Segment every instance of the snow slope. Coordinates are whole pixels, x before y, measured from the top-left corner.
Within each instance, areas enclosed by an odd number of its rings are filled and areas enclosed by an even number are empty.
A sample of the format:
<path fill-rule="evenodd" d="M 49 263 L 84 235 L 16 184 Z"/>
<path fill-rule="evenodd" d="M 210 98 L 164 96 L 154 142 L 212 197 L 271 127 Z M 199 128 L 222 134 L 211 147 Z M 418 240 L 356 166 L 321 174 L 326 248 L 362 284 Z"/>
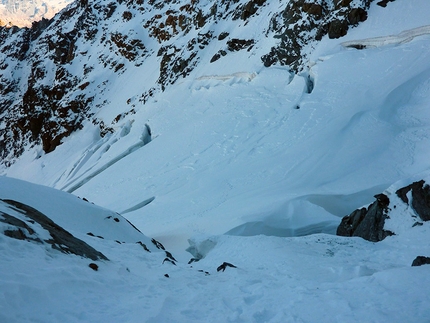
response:
<path fill-rule="evenodd" d="M 378 243 L 372 243 L 359 238 L 349 238 L 323 234 L 316 234 L 303 237 L 278 237 L 261 235 L 249 237 L 223 235 L 190 241 L 194 248 L 193 254 L 199 253 L 204 258 L 189 265 L 181 260 L 174 265 L 164 260 L 164 252 L 148 252 L 132 241 L 119 244 L 113 240 L 91 237 L 79 232 L 78 226 L 84 231 L 91 226 L 91 217 L 103 210 L 67 194 L 17 180 L 0 177 L 1 198 L 6 196 L 45 208 L 45 212 L 60 222 L 64 211 L 75 210 L 74 215 L 79 217 L 79 224 L 75 222 L 75 233 L 108 257 L 109 261 L 97 261 L 99 271 L 94 271 L 88 267 L 90 260 L 73 255 L 66 255 L 40 245 L 0 235 L 0 271 L 0 321 L 5 322 L 169 322 L 385 322 L 408 322 L 413 316 L 414 322 L 427 322 L 430 314 L 428 288 L 430 283 L 427 266 L 409 267 L 416 255 L 429 254 L 430 248 L 426 242 L 430 229 L 429 222 L 417 227 L 406 227 L 405 214 L 398 214 L 392 219 L 402 224 L 403 231 Z M 121 228 L 113 224 L 102 234 L 121 235 Z M 216 270 L 225 260 L 236 267 L 227 267 L 224 272 Z M 386 193 L 393 193 L 397 185 Z"/>
<path fill-rule="evenodd" d="M 308 74 L 292 76 L 287 70 L 275 67 L 263 69 L 246 62 L 221 67 L 199 66 L 192 75 L 170 90 L 158 95 L 128 119 L 119 123 L 113 134 L 98 138 L 98 129 L 89 125 L 69 138 L 54 152 L 36 159 L 30 154 L 6 171 L 9 176 L 24 178 L 71 192 L 118 212 L 135 208 L 126 215 L 139 227 L 143 226 L 146 234 L 182 241 L 179 249 L 184 249 L 187 238 L 196 234 L 221 234 L 245 225 L 260 226 L 268 233 L 274 225 L 282 231 L 276 235 L 294 235 L 294 231 L 312 232 L 312 224 L 317 232 L 332 232 L 340 217 L 373 200 L 373 196 L 397 181 L 428 169 L 429 122 L 428 105 L 430 101 L 428 93 L 430 73 L 428 36 L 424 35 L 408 43 L 367 50 L 345 49 L 340 45 L 344 40 L 323 40 L 316 52 Z M 392 3 L 387 18 L 402 12 L 410 16 L 416 26 L 424 25 L 427 18 L 416 13 L 415 7 Z M 98 117 L 106 119 L 117 114 L 120 103 L 112 96 L 111 109 L 100 110 Z M 374 27 L 374 21 L 370 18 L 355 30 L 356 38 L 363 39 L 368 29 Z M 152 129 L 153 140 L 145 146 L 139 146 L 147 123 Z M 314 90 L 309 94 L 307 77 L 313 80 Z M 384 26 L 385 31 L 395 24 L 390 20 Z M 369 15 L 381 9 L 377 6 L 372 6 Z M 119 83 L 113 94 L 123 91 Z"/>
<path fill-rule="evenodd" d="M 425 32 L 405 43 L 402 36 L 386 41 L 390 35 L 411 35 L 408 30 L 427 30 L 429 2 L 424 0 L 410 2 L 397 0 L 384 8 L 374 5 L 370 7 L 368 20 L 348 33 L 344 39 L 331 40 L 324 38 L 310 55 L 309 70 L 301 75 L 292 75 L 287 69 L 279 67 L 264 68 L 244 52 L 232 53 L 231 60 L 216 64 L 200 64 L 189 76 L 137 108 L 136 113 L 121 120 L 111 133 L 101 138 L 97 127 L 88 122 L 81 131 L 74 133 L 50 155 L 31 150 L 2 174 L 57 188 L 85 198 L 99 205 L 120 212 L 147 235 L 161 241 L 179 261 L 175 267 L 156 258 L 142 257 L 134 246 L 97 245 L 113 262 L 87 278 L 88 269 L 78 265 L 79 259 L 48 258 L 35 255 L 35 250 L 3 237 L 3 251 L 7 257 L 0 263 L 5 274 L 1 282 L 5 290 L 2 314 L 6 321 L 52 321 L 197 322 L 410 322 L 429 322 L 428 267 L 410 268 L 411 261 L 418 255 L 430 255 L 427 241 L 429 225 L 399 230 L 400 234 L 378 243 L 332 236 L 342 216 L 373 201 L 373 195 L 382 192 L 398 181 L 407 182 L 429 176 L 430 134 L 430 36 Z M 112 79 L 112 91 L 105 93 L 111 108 L 100 110 L 97 117 L 110 121 L 124 111 L 124 101 L 143 81 L 137 71 L 134 77 Z M 378 46 L 357 50 L 344 44 L 369 44 L 362 40 L 376 37 Z M 206 256 L 191 268 L 186 264 L 191 255 L 185 251 L 188 246 L 193 253 Z M 216 273 L 216 269 L 224 260 L 239 267 Z M 152 140 L 144 145 L 142 140 L 147 134 L 146 123 L 152 129 Z M 25 260 L 12 251 L 21 247 Z M 33 271 L 24 265 L 28 260 L 33 264 Z M 11 265 L 21 268 L 19 272 L 11 272 Z"/>

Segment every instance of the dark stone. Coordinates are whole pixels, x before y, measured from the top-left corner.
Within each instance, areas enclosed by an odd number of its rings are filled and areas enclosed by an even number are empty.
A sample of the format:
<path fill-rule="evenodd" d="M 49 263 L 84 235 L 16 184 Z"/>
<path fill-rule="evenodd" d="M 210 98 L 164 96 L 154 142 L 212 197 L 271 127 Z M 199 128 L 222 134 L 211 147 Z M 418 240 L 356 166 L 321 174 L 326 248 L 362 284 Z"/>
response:
<path fill-rule="evenodd" d="M 21 229 L 20 228 L 16 230 L 6 230 L 4 231 L 4 235 L 5 235 L 12 238 L 20 240 L 25 240 L 29 239 L 27 237 Z"/>
<path fill-rule="evenodd" d="M 337 19 L 333 21 L 329 24 L 328 33 L 328 35 L 330 39 L 338 38 L 342 37 L 346 35 L 348 30 L 348 25 L 346 21 L 342 21 L 338 19 Z"/>
<path fill-rule="evenodd" d="M 239 51 L 243 49 L 248 48 L 253 45 L 255 41 L 251 39 L 252 40 L 247 40 L 234 38 L 228 41 L 227 42 L 228 50 L 233 52 L 235 51 Z"/>
<path fill-rule="evenodd" d="M 164 277 L 168 278 L 171 277 L 167 274 L 165 274 Z"/>
<path fill-rule="evenodd" d="M 155 246 L 159 249 L 165 250 L 164 246 L 159 242 L 156 240 L 152 238 L 151 241 Z"/>
<path fill-rule="evenodd" d="M 164 264 L 166 262 L 170 263 L 176 266 L 176 265 L 175 261 L 172 260 L 168 258 L 165 258 L 162 263 Z"/>
<path fill-rule="evenodd" d="M 349 215 L 343 218 L 337 230 L 336 234 L 340 236 L 346 236 L 350 237 L 355 236 L 374 242 L 381 241 L 387 237 L 394 234 L 388 230 L 384 230 L 385 219 L 388 218 L 387 211 L 388 213 L 389 198 L 384 194 L 375 195 L 376 201 L 369 206 L 368 209 L 364 208 L 356 210 Z"/>
<path fill-rule="evenodd" d="M 223 32 L 219 34 L 218 39 L 219 41 L 220 39 L 220 41 L 225 39 L 225 38 L 229 36 L 229 33 L 227 32 Z"/>
<path fill-rule="evenodd" d="M 143 248 L 145 251 L 150 252 L 151 252 L 147 247 L 145 244 L 140 241 L 138 241 L 137 244 L 140 244 Z"/>
<path fill-rule="evenodd" d="M 367 13 L 364 9 L 360 8 L 354 8 L 349 12 L 348 17 L 349 23 L 353 25 L 357 25 L 359 22 L 363 22 L 367 20 Z"/>
<path fill-rule="evenodd" d="M 198 270 L 198 272 L 206 273 L 205 274 L 205 276 L 209 276 L 211 274 L 209 272 L 202 270 Z"/>
<path fill-rule="evenodd" d="M 227 262 L 222 262 L 224 263 L 220 265 L 217 269 L 218 273 L 219 271 L 223 271 L 224 272 L 227 267 L 237 268 L 236 266 L 232 264 Z"/>
<path fill-rule="evenodd" d="M 64 253 L 69 254 L 71 253 L 80 256 L 95 260 L 103 259 L 104 260 L 109 260 L 102 253 L 96 250 L 83 241 L 75 237 L 67 231 L 55 223 L 45 215 L 37 210 L 25 204 L 11 200 L 0 200 L 12 206 L 16 210 L 37 223 L 50 233 L 52 239 L 45 240 L 45 242 L 50 244 L 52 248 Z M 10 215 L 8 216 L 15 218 L 14 222 L 16 223 L 21 222 L 20 226 L 26 229 L 31 234 L 36 232 L 27 226 L 29 225 L 22 226 L 22 221 Z M 25 240 L 34 240 L 36 239 L 26 237 Z M 5 218 L 4 213 L 0 214 Z M 21 233 L 18 234 L 22 237 Z"/>
<path fill-rule="evenodd" d="M 169 251 L 165 251 L 166 255 L 166 257 L 174 261 L 177 261 Z"/>
<path fill-rule="evenodd" d="M 378 2 L 377 1 L 377 5 L 381 6 L 382 7 L 386 7 L 388 3 L 389 2 L 393 2 L 396 0 L 382 0 Z"/>
<path fill-rule="evenodd" d="M 99 270 L 98 269 L 98 265 L 94 263 L 90 263 L 89 266 L 89 267 L 95 271 Z"/>
<path fill-rule="evenodd" d="M 309 14 L 314 16 L 318 19 L 320 19 L 322 16 L 323 12 L 323 8 L 321 5 L 313 3 L 312 4 L 308 3 L 305 3 L 303 6 L 303 11 L 304 11 Z"/>
<path fill-rule="evenodd" d="M 411 205 L 415 211 L 423 221 L 430 221 L 430 188 L 428 184 L 425 184 L 425 180 L 420 180 L 422 181 L 415 182 L 411 184 L 396 191 L 397 196 L 405 203 Z M 411 204 L 408 198 L 407 194 L 411 191 L 412 201 Z"/>
<path fill-rule="evenodd" d="M 417 256 L 412 263 L 412 266 L 422 266 L 420 265 L 430 264 L 430 257 L 421 256 Z"/>
<path fill-rule="evenodd" d="M 216 61 L 221 58 L 221 55 L 218 53 L 217 53 L 211 58 L 210 63 L 212 63 Z"/>

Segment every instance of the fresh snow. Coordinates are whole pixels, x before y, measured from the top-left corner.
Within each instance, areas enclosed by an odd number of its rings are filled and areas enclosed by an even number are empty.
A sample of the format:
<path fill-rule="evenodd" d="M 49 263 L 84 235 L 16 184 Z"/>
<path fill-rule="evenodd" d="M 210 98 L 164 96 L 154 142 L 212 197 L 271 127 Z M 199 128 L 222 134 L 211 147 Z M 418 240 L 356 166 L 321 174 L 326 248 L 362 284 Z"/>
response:
<path fill-rule="evenodd" d="M 259 59 L 244 52 L 233 53 L 229 59 L 210 64 L 210 50 L 192 73 L 143 105 L 135 101 L 137 111 L 115 125 L 114 132 L 101 138 L 97 127 L 88 122 L 82 130 L 71 135 L 53 152 L 47 155 L 32 147 L 10 168 L 0 170 L 0 197 L 17 199 L 38 209 L 106 255 L 111 261 L 100 262 L 98 273 L 88 268 L 88 260 L 61 254 L 1 235 L 0 321 L 9 322 L 378 322 L 428 322 L 430 315 L 428 266 L 409 267 L 416 256 L 430 256 L 429 223 L 411 228 L 411 210 L 398 208 L 386 225 L 398 234 L 378 243 L 332 235 L 342 216 L 374 201 L 373 194 L 384 192 L 395 201 L 395 190 L 416 180 L 430 179 L 429 155 L 430 139 L 430 45 L 428 31 L 430 3 L 426 0 L 408 1 L 396 0 L 383 9 L 375 4 L 370 7 L 368 20 L 348 32 L 346 37 L 335 40 L 324 38 L 310 54 L 309 69 L 301 75 L 293 75 L 283 67 L 263 68 Z M 130 72 L 109 80 L 111 92 L 103 93 L 109 105 L 97 112 L 97 118 L 110 122 L 119 113 L 127 111 L 126 100 L 141 93 L 143 82 L 151 82 L 151 73 L 129 68 Z M 135 241 L 153 237 L 162 242 L 178 261 L 176 266 L 163 261 L 163 252 L 146 253 Z M 143 232 L 122 231 L 102 226 L 104 215 L 120 212 Z M 104 240 L 85 236 L 88 228 L 101 230 L 109 237 Z M 250 28 L 239 28 L 242 38 L 258 37 Z M 61 192 L 15 180 L 11 176 L 65 191 Z M 224 261 L 238 266 L 221 272 L 215 271 Z M 371 47 L 360 50 L 345 47 L 345 42 Z M 92 214 L 100 214 L 94 226 L 85 219 Z M 104 81 L 102 70 L 99 79 L 87 89 L 97 91 L 96 85 Z M 84 197 L 103 208 L 92 206 L 76 197 Z M 147 124 L 152 129 L 151 142 L 147 140 Z M 186 264 L 191 257 L 203 258 L 198 262 Z"/>

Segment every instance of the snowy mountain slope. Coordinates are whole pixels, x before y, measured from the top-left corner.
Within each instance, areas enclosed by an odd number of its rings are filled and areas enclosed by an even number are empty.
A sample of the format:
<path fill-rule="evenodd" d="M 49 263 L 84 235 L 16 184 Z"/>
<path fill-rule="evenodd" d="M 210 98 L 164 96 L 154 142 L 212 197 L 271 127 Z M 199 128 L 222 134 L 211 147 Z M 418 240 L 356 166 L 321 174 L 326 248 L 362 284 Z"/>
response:
<path fill-rule="evenodd" d="M 0 234 L 0 271 L 0 319 L 5 322 L 118 322 L 216 322 L 223 321 L 242 322 L 386 322 L 404 322 L 413 317 L 415 322 L 427 322 L 429 315 L 427 287 L 430 283 L 426 266 L 410 267 L 416 255 L 430 254 L 430 248 L 426 241 L 430 230 L 429 223 L 413 227 L 409 225 L 410 210 L 407 215 L 397 212 L 391 219 L 397 223 L 398 234 L 378 243 L 369 242 L 359 238 L 349 238 L 317 233 L 304 237 L 277 237 L 261 235 L 250 237 L 223 235 L 201 239 L 197 238 L 190 242 L 203 258 L 189 265 L 180 261 L 174 265 L 165 261 L 163 252 L 148 252 L 136 243 L 118 243 L 112 240 L 81 235 L 85 240 L 108 257 L 110 261 L 97 261 L 98 270 L 94 271 L 87 266 L 90 260 L 72 255 L 65 255 L 54 250 L 48 250 L 38 244 L 11 238 Z M 30 196 L 38 196 L 39 205 L 52 205 L 53 198 L 45 193 L 52 193 L 59 206 L 51 207 L 51 216 L 60 218 L 65 206 L 88 211 L 80 215 L 80 228 L 85 230 L 90 223 L 89 219 L 98 208 L 86 202 L 87 208 L 82 208 L 83 201 L 67 194 L 20 181 L 0 177 L 0 187 L 13 186 L 15 199 L 30 201 Z M 396 183 L 386 193 L 391 197 L 402 183 Z M 120 234 L 114 221 L 108 230 L 112 234 Z M 217 269 L 224 261 L 234 265 L 222 271 Z M 2 188 L 1 198 L 8 192 Z M 404 208 L 397 200 L 399 210 Z"/>
<path fill-rule="evenodd" d="M 68 4 L 72 1 L 68 0 L 41 1 L 9 0 L 2 0 L 0 4 L 0 25 L 4 25 L 8 24 L 23 27 L 30 27 L 33 22 L 41 20 L 43 18 L 50 19 Z"/>
<path fill-rule="evenodd" d="M 430 256 L 428 244 L 428 222 L 413 227 L 417 216 L 412 208 L 396 197 L 395 190 L 422 179 L 429 183 L 430 36 L 424 33 L 406 42 L 397 37 L 394 42 L 381 46 L 392 35 L 404 35 L 415 29 L 427 30 L 429 2 L 425 0 L 412 2 L 397 0 L 384 7 L 370 4 L 367 20 L 340 39 L 322 38 L 306 56 L 309 68 L 297 74 L 279 64 L 263 68 L 260 57 L 277 42 L 270 38 L 260 38 L 251 50 L 232 51 L 213 63 L 208 63 L 221 48 L 217 37 L 207 44 L 195 32 L 197 46 L 204 47 L 195 58 L 199 61 L 185 78 L 180 77 L 172 84 L 160 76 L 160 63 L 173 52 L 172 61 L 186 53 L 169 48 L 162 56 L 145 56 L 145 67 L 124 60 L 124 72 L 95 68 L 87 74 L 89 84 L 80 91 L 88 96 L 98 93 L 94 103 L 105 101 L 103 107 L 91 107 L 92 120 L 83 120 L 81 129 L 61 139 L 62 143 L 47 155 L 35 141 L 25 145 L 21 155 L 2 168 L 2 174 L 53 187 L 88 199 L 97 204 L 121 213 L 146 235 L 161 241 L 178 261 L 176 266 L 164 261 L 164 253 L 146 253 L 133 239 L 123 244 L 86 235 L 87 225 L 76 228 L 77 235 L 111 259 L 100 264 L 98 273 L 89 269 L 87 260 L 62 255 L 46 256 L 45 249 L 1 235 L 1 286 L 0 319 L 8 322 L 41 321 L 141 322 L 317 322 L 386 322 L 429 321 L 428 267 L 410 268 L 415 256 Z M 342 216 L 374 201 L 373 195 L 383 192 L 394 203 L 385 227 L 397 234 L 377 243 L 333 235 Z M 228 29 L 231 38 L 246 39 L 261 37 L 254 27 L 279 3 L 272 2 L 261 7 L 255 18 L 237 28 L 230 22 L 212 24 L 215 36 Z M 90 50 L 113 58 L 116 54 L 114 45 L 109 53 L 95 41 L 81 59 L 63 65 L 70 71 L 78 71 L 88 59 L 95 67 L 96 57 L 90 56 Z M 16 184 L 15 195 L 49 212 L 49 202 L 43 198 L 28 200 L 35 193 Z M 359 49 L 344 47 L 345 42 L 364 44 L 376 37 L 378 46 Z M 67 194 L 68 211 L 89 204 Z M 115 16 L 105 19 L 123 33 L 129 25 L 120 23 Z M 158 90 L 140 102 L 141 94 L 158 81 Z M 189 39 L 174 36 L 169 44 L 188 44 Z M 74 223 L 69 216 L 63 219 L 65 228 L 72 231 Z M 216 270 L 224 261 L 236 265 L 221 272 Z M 8 186 L 0 183 L 0 191 L 10 195 Z M 202 260 L 187 265 L 191 256 Z M 72 27 L 63 19 L 64 32 Z M 149 36 L 144 45 L 153 49 Z M 58 103 L 54 96 L 47 103 Z M 116 10 L 124 10 L 123 3 Z"/>
<path fill-rule="evenodd" d="M 90 232 L 94 235 L 103 237 L 103 239 L 113 240 L 117 240 L 121 242 L 134 242 L 141 241 L 149 246 L 151 245 L 150 240 L 135 228 L 120 215 L 116 213 L 102 208 L 76 197 L 76 196 L 46 187 L 29 183 L 6 177 L 1 177 L 0 194 L 2 200 L 7 200 L 14 201 L 28 205 L 44 214 L 56 223 L 65 228 L 75 235 L 80 237 L 85 236 Z"/>
<path fill-rule="evenodd" d="M 252 72 L 273 64 L 287 66 L 296 72 L 306 70 L 307 58 L 317 40 L 328 33 L 332 37 L 340 37 L 330 33 L 330 26 L 341 23 L 343 35 L 350 24 L 354 25 L 366 18 L 365 11 L 369 5 L 370 0 L 357 0 L 339 3 L 331 1 L 321 3 L 311 10 L 303 0 L 290 2 L 275 1 L 269 2 L 259 0 L 215 3 L 203 1 L 190 3 L 171 1 L 131 2 L 112 2 L 105 0 L 92 1 L 78 1 L 71 4 L 50 21 L 44 20 L 34 24 L 31 29 L 0 28 L 1 65 L 0 112 L 3 123 L 0 128 L 1 164 L 7 166 L 13 163 L 30 146 L 48 153 L 60 145 L 63 139 L 84 126 L 88 120 L 100 126 L 102 133 L 108 132 L 123 118 L 132 114 L 155 95 L 191 74 L 195 77 L 203 76 L 195 74 L 201 67 L 207 72 L 222 69 L 228 61 L 236 61 L 237 72 Z M 115 98 L 105 94 L 113 88 L 117 91 Z M 101 110 L 110 112 L 103 119 L 99 114 Z M 284 28 L 288 25 L 293 29 L 293 34 Z M 316 9 L 322 13 L 315 14 Z"/>
<path fill-rule="evenodd" d="M 427 17 L 410 4 L 392 3 L 387 9 L 374 5 L 369 8 L 369 18 L 342 40 L 324 39 L 310 57 L 312 67 L 306 75 L 293 75 L 282 67 L 262 68 L 251 59 L 246 59 L 248 52 L 233 53 L 238 57 L 231 63 L 198 65 L 190 76 L 163 93 L 159 93 L 133 113 L 124 116 L 100 139 L 100 125 L 88 125 L 68 138 L 54 152 L 44 155 L 37 150 L 31 150 L 4 172 L 11 176 L 27 179 L 74 193 L 119 212 L 131 210 L 126 216 L 136 224 L 145 228 L 145 233 L 182 242 L 177 249 L 185 250 L 188 236 L 196 234 L 222 234 L 238 227 L 249 233 L 275 232 L 274 227 L 279 228 L 279 235 L 294 235 L 300 232 L 333 232 L 341 216 L 360 206 L 371 202 L 374 194 L 379 193 L 394 182 L 428 169 L 428 103 L 429 55 L 428 36 L 424 35 L 406 44 L 362 51 L 343 49 L 340 44 L 349 38 L 362 39 L 377 28 L 387 35 L 387 30 L 399 31 L 396 15 L 402 15 L 405 26 L 409 29 L 427 24 Z M 113 91 L 104 93 L 110 100 L 109 108 L 98 110 L 97 119 L 110 120 L 123 111 L 123 92 L 134 91 L 139 82 L 128 82 L 120 77 L 108 80 L 115 85 Z M 141 147 L 142 134 L 146 131 L 146 124 L 151 125 L 153 141 Z M 210 53 L 199 58 L 208 61 Z"/>

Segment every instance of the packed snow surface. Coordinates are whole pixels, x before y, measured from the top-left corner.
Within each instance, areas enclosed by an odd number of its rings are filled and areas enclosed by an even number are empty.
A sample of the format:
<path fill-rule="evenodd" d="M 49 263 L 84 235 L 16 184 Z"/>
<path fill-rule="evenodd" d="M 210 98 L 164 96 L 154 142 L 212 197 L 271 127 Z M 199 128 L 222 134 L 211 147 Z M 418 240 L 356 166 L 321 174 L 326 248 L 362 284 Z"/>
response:
<path fill-rule="evenodd" d="M 409 267 L 417 255 L 430 255 L 429 224 L 411 228 L 399 218 L 389 224 L 397 234 L 378 243 L 332 235 L 342 216 L 374 201 L 373 195 L 388 189 L 395 182 L 429 178 L 430 136 L 430 37 L 427 32 L 430 3 L 426 0 L 411 2 L 398 0 L 383 8 L 372 4 L 367 22 L 351 30 L 345 38 L 335 40 L 323 39 L 310 57 L 309 70 L 300 75 L 293 75 L 284 67 L 263 68 L 260 61 L 240 52 L 229 63 L 200 65 L 191 74 L 138 108 L 135 113 L 117 124 L 114 132 L 101 138 L 98 129 L 88 123 L 82 130 L 71 135 L 54 152 L 45 155 L 32 148 L 2 174 L 49 186 L 79 196 L 113 211 L 122 213 L 147 236 L 157 238 L 178 260 L 176 266 L 164 261 L 159 253 L 146 253 L 131 239 L 122 244 L 94 239 L 89 241 L 112 261 L 101 263 L 98 273 L 89 269 L 86 260 L 41 249 L 36 245 L 1 236 L 0 321 L 11 322 L 43 321 L 48 322 L 406 322 L 428 322 L 430 315 L 428 266 Z M 141 75 L 129 73 L 114 80 L 109 99 L 110 109 L 99 110 L 98 118 L 110 120 L 123 111 L 126 99 L 141 81 Z M 7 194 L 6 184 L 17 188 L 16 198 L 26 199 L 39 190 L 30 185 L 0 178 L 0 194 Z M 33 201 L 42 208 L 52 200 L 48 191 Z M 216 267 L 227 261 L 237 267 L 217 272 Z M 344 47 L 346 42 L 365 45 L 363 50 Z M 58 194 L 58 200 L 68 201 L 74 196 Z M 186 261 L 197 255 L 202 260 L 188 265 Z M 148 124 L 152 133 L 148 141 Z"/>

